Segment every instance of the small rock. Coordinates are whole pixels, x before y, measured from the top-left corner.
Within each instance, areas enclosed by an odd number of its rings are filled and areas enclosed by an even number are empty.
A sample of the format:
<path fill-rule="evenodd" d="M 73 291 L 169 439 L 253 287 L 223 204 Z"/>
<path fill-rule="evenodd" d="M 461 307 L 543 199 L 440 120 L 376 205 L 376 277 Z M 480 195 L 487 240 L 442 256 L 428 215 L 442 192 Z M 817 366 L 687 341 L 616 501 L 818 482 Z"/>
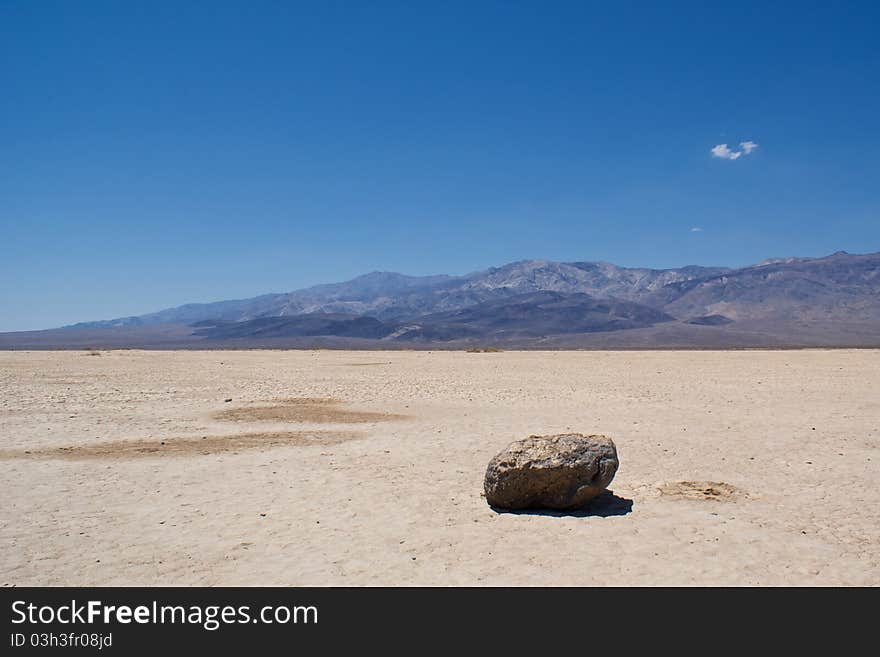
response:
<path fill-rule="evenodd" d="M 224 398 L 224 403 L 228 403 L 233 401 L 233 399 L 231 398 L 226 398 L 225 400 Z"/>
<path fill-rule="evenodd" d="M 579 508 L 604 491 L 612 480 L 619 466 L 618 456 L 613 441 L 607 436 L 573 433 L 547 436 L 533 436 L 513 443 L 491 460 L 486 471 L 484 486 L 487 502 L 493 507 L 511 509 L 540 508 L 563 509 Z"/>

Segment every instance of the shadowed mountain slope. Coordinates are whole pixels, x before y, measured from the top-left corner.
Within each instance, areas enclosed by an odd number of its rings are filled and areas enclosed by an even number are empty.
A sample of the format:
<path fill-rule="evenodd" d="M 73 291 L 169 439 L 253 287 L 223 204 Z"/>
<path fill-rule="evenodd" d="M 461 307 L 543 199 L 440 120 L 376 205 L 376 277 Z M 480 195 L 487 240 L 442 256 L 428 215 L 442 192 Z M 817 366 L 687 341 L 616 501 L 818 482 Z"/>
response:
<path fill-rule="evenodd" d="M 660 311 L 632 302 L 615 299 L 597 299 L 582 293 L 566 294 L 546 291 L 519 295 L 499 300 L 484 302 L 467 308 L 422 316 L 398 329 L 392 336 L 397 339 L 446 340 L 473 337 L 499 339 L 596 332 L 648 327 L 660 322 L 673 321 L 672 317 Z"/>

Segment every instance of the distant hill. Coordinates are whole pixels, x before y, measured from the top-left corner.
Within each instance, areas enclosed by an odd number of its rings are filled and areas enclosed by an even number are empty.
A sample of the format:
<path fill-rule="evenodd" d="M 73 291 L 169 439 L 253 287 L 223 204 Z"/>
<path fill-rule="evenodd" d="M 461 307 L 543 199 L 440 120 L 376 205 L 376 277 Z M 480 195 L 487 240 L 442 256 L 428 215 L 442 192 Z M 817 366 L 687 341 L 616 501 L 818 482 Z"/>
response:
<path fill-rule="evenodd" d="M 785 260 L 673 283 L 658 291 L 642 301 L 679 317 L 718 314 L 734 320 L 756 319 L 799 320 L 855 320 L 880 321 L 880 254 L 852 255 L 841 252 L 824 258 Z"/>
<path fill-rule="evenodd" d="M 0 348 L 71 346 L 91 343 L 118 346 L 207 346 L 261 344 L 301 346 L 305 339 L 319 338 L 336 346 L 357 340 L 357 346 L 493 343 L 523 346 L 550 345 L 688 346 L 733 346 L 794 345 L 880 345 L 880 254 L 837 253 L 821 258 L 774 258 L 743 268 L 689 266 L 672 269 L 626 268 L 603 262 L 520 261 L 462 276 L 410 276 L 387 272 L 373 272 L 342 283 L 320 285 L 292 292 L 264 295 L 248 299 L 184 305 L 144 315 L 83 323 L 49 331 L 0 334 Z"/>
<path fill-rule="evenodd" d="M 285 317 L 267 317 L 237 322 L 224 321 L 200 322 L 193 325 L 195 335 L 215 340 L 242 338 L 258 339 L 272 337 L 332 336 L 415 341 L 446 341 L 467 338 L 482 338 L 503 339 L 640 328 L 675 319 L 663 313 L 636 303 L 614 299 L 595 299 L 585 294 L 567 294 L 556 292 L 534 292 L 479 303 L 459 310 L 424 315 L 405 322 L 381 321 L 372 317 L 322 313 L 314 313 Z"/>
<path fill-rule="evenodd" d="M 76 324 L 74 328 L 100 328 L 165 324 L 189 324 L 206 320 L 244 321 L 265 317 L 277 317 L 317 313 L 363 315 L 384 319 L 397 319 L 461 309 L 481 303 L 533 292 L 583 293 L 598 298 L 612 297 L 637 302 L 671 283 L 691 281 L 729 271 L 723 268 L 688 267 L 665 270 L 623 268 L 607 263 L 560 263 L 530 259 L 463 276 L 437 276 L 415 277 L 386 272 L 373 272 L 342 283 L 320 285 L 288 293 L 264 295 L 248 299 L 179 306 L 144 315 Z"/>

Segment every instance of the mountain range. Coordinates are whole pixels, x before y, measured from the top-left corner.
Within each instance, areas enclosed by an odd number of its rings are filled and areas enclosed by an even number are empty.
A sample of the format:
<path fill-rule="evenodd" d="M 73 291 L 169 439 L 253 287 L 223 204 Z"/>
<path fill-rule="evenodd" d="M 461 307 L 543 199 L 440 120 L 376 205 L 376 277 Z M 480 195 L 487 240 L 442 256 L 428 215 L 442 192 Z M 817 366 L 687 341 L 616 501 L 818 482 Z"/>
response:
<path fill-rule="evenodd" d="M 554 348 L 599 347 L 880 346 L 880 253 L 857 255 L 840 252 L 821 258 L 779 258 L 740 268 L 689 266 L 671 269 L 628 268 L 602 262 L 521 261 L 462 276 L 410 276 L 388 272 L 373 272 L 348 281 L 247 299 L 185 305 L 145 315 L 82 323 L 55 330 L 0 334 L 0 348 L 74 347 L 83 345 L 192 347 L 269 346 L 460 347 L 477 344 Z"/>

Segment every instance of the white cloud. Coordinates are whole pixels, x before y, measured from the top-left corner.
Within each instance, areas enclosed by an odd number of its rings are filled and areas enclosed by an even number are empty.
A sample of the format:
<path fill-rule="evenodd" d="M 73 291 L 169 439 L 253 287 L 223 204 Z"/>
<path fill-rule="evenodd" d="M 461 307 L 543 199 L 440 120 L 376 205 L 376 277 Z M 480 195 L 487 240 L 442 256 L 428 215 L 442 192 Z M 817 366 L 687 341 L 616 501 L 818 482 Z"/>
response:
<path fill-rule="evenodd" d="M 727 144 L 718 144 L 711 149 L 713 156 L 718 158 L 736 160 L 743 154 L 741 152 L 731 151 Z"/>
<path fill-rule="evenodd" d="M 748 155 L 760 146 L 756 142 L 750 141 L 739 142 L 741 150 L 735 151 L 730 149 L 726 143 L 716 145 L 711 150 L 712 156 L 723 159 L 736 160 L 744 155 Z"/>
<path fill-rule="evenodd" d="M 693 227 L 689 230 L 691 230 L 691 232 L 703 232 L 703 229 L 700 227 Z"/>

